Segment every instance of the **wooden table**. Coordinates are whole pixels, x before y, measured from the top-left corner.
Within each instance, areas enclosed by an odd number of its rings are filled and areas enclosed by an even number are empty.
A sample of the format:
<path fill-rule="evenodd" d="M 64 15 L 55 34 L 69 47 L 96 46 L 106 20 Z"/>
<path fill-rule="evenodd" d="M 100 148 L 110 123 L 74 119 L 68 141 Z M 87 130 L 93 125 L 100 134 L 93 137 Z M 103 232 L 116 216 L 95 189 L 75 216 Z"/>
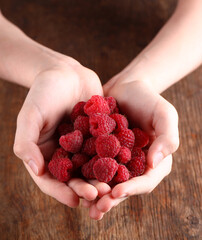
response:
<path fill-rule="evenodd" d="M 89 219 L 87 210 L 81 208 L 71 209 L 59 203 L 53 199 L 43 194 L 33 182 L 21 161 L 14 156 L 12 148 L 16 125 L 16 118 L 28 90 L 22 87 L 0 81 L 0 170 L 0 240 L 13 239 L 28 240 L 55 239 L 86 240 L 141 239 L 145 240 L 152 239 L 166 240 L 185 239 L 199 239 L 201 232 L 201 168 L 200 164 L 201 156 L 201 136 L 202 94 L 201 89 L 202 67 L 162 94 L 163 96 L 177 108 L 180 119 L 179 123 L 181 144 L 179 149 L 174 155 L 174 161 L 172 173 L 149 195 L 132 197 L 109 212 L 102 221 L 97 222 Z M 146 1 L 138 0 L 116 0 L 111 1 L 103 0 L 98 1 L 90 0 L 45 1 L 35 0 L 30 1 L 22 0 L 2 0 L 0 5 L 4 15 L 16 24 L 31 37 L 37 41 L 55 50 L 71 56 L 96 72 L 104 82 L 117 73 L 133 59 L 149 42 L 172 13 L 176 4 L 174 0 L 165 1 L 161 0 Z"/>

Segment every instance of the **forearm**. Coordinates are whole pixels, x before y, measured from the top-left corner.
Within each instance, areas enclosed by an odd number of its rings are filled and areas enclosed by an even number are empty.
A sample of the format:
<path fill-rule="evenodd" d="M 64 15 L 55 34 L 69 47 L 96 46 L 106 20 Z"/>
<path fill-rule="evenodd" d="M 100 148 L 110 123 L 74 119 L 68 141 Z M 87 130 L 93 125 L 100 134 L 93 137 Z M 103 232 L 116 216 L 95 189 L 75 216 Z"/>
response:
<path fill-rule="evenodd" d="M 63 61 L 63 55 L 53 51 L 35 42 L 24 34 L 21 30 L 4 18 L 0 12 L 0 77 L 9 81 L 28 87 L 30 87 L 35 78 L 39 72 L 44 71 L 52 67 L 56 66 L 58 62 Z"/>
<path fill-rule="evenodd" d="M 135 79 L 144 81 L 150 84 L 157 92 L 161 92 L 182 78 L 201 64 L 202 60 L 202 0 L 181 0 L 179 3 L 173 15 L 149 45 L 124 69 L 124 70 L 128 82 Z"/>

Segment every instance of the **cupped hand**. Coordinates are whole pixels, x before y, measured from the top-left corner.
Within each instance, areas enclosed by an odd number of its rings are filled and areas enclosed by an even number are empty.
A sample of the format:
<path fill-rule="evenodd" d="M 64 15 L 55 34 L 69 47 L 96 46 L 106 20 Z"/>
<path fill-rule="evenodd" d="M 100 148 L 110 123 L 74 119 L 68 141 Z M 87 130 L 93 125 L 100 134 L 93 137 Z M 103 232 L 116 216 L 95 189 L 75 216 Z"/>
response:
<path fill-rule="evenodd" d="M 72 207 L 78 206 L 80 197 L 90 201 L 94 200 L 97 196 L 98 192 L 94 186 L 80 179 L 71 179 L 67 184 L 60 182 L 52 177 L 47 170 L 45 159 L 50 159 L 56 147 L 56 143 L 54 137 L 54 133 L 59 123 L 64 116 L 69 114 L 74 105 L 79 101 L 87 101 L 94 94 L 103 95 L 102 87 L 99 79 L 94 72 L 84 67 L 76 61 L 67 59 L 68 60 L 58 64 L 57 65 L 39 73 L 34 80 L 31 88 L 24 102 L 17 119 L 17 128 L 15 137 L 14 150 L 15 154 L 21 159 L 22 159 L 25 166 L 35 182 L 42 191 L 43 192 L 53 197 L 62 203 Z"/>
<path fill-rule="evenodd" d="M 162 97 L 158 94 L 147 84 L 141 81 L 122 81 L 122 79 L 113 79 L 104 86 L 104 92 L 106 96 L 112 96 L 117 99 L 118 102 L 123 113 L 125 113 L 132 124 L 136 126 L 140 127 L 150 135 L 151 141 L 147 156 L 147 167 L 145 173 L 141 176 L 133 178 L 126 182 L 116 185 L 112 190 L 112 191 L 95 201 L 91 202 L 84 200 L 84 204 L 90 208 L 90 216 L 95 219 L 101 219 L 105 213 L 109 211 L 113 207 L 117 205 L 128 197 L 134 195 L 149 193 L 162 181 L 162 179 L 170 173 L 172 165 L 172 153 L 176 151 L 179 145 L 178 126 L 178 115 L 174 107 Z"/>

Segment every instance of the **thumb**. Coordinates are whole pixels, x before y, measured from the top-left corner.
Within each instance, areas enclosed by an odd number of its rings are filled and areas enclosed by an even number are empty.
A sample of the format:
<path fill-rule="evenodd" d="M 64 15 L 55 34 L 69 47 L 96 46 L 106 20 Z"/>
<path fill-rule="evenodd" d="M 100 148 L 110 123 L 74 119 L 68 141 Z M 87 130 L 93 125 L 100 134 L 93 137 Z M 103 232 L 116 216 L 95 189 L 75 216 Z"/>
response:
<path fill-rule="evenodd" d="M 108 96 L 109 92 L 109 90 L 110 92 L 116 83 L 117 85 L 117 79 L 114 77 L 112 78 L 107 82 L 103 85 L 103 88 L 104 96 Z"/>
<path fill-rule="evenodd" d="M 164 99 L 162 98 L 159 104 L 157 104 L 156 110 L 154 110 L 153 124 L 152 124 L 154 128 L 156 136 L 156 138 L 150 147 L 148 153 L 147 157 L 148 165 L 153 168 L 154 168 L 166 157 L 176 151 L 179 145 L 178 124 L 178 116 L 177 112 L 173 106 L 168 102 Z"/>
<path fill-rule="evenodd" d="M 43 173 L 44 167 L 44 159 L 42 154 L 37 144 L 39 138 L 40 132 L 43 126 L 43 122 L 42 117 L 38 109 L 35 105 L 32 105 L 28 104 L 25 100 L 25 102 L 18 116 L 17 121 L 17 127 L 15 137 L 14 146 L 13 148 L 15 155 L 21 159 L 30 166 L 35 175 L 40 175 Z"/>

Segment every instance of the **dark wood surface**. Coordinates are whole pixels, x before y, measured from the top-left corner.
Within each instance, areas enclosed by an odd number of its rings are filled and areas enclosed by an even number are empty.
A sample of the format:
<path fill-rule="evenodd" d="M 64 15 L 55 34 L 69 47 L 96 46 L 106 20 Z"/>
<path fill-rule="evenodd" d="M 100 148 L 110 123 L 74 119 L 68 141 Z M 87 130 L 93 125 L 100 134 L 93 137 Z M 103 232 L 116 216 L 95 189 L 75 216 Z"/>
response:
<path fill-rule="evenodd" d="M 178 239 L 200 239 L 201 233 L 201 174 L 201 137 L 202 93 L 201 89 L 202 67 L 171 88 L 164 92 L 163 96 L 177 108 L 179 115 L 180 140 L 181 142 L 179 150 L 174 154 L 174 161 L 172 173 L 149 195 L 132 197 L 109 212 L 102 221 L 97 222 L 89 219 L 87 210 L 82 208 L 72 209 L 64 206 L 53 199 L 43 194 L 34 183 L 20 160 L 15 157 L 12 150 L 17 116 L 28 90 L 22 87 L 0 80 L 0 144 L 1 148 L 0 155 L 0 239 L 5 240 L 10 239 L 31 240 L 52 239 L 88 240 L 139 239 L 173 240 Z M 49 0 L 44 1 L 36 0 L 0 0 L 0 6 L 4 15 L 16 24 L 31 37 L 37 41 L 53 49 L 73 57 L 96 72 L 104 82 L 118 72 L 132 60 L 149 42 L 172 13 L 176 4 L 174 0 L 165 1 L 159 0 L 148 1 L 144 0 L 115 0 L 111 1 L 103 0 L 98 1 L 90 0 L 69 0 L 65 1 Z"/>

